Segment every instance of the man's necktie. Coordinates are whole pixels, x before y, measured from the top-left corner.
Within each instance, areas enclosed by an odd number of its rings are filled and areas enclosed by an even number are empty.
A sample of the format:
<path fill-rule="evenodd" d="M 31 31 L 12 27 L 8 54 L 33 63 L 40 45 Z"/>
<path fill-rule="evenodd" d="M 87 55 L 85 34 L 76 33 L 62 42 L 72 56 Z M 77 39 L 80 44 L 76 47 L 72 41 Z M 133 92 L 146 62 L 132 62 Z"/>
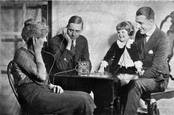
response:
<path fill-rule="evenodd" d="M 147 35 L 145 33 L 143 36 L 143 40 L 144 46 L 147 42 L 146 39 Z"/>
<path fill-rule="evenodd" d="M 75 54 L 75 50 L 74 41 L 72 39 L 71 49 L 71 53 L 72 51 L 73 55 Z"/>

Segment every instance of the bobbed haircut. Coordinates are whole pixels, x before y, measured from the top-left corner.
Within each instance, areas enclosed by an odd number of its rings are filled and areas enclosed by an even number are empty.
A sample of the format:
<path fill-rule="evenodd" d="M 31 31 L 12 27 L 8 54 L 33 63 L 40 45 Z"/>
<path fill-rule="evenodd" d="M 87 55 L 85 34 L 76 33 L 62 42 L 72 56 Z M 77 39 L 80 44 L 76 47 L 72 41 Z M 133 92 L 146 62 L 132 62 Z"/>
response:
<path fill-rule="evenodd" d="M 70 19 L 69 19 L 67 27 L 69 27 L 70 23 L 81 24 L 82 24 L 82 30 L 83 28 L 83 21 L 81 17 L 79 16 L 75 16 L 77 15 L 70 17 Z"/>
<path fill-rule="evenodd" d="M 155 15 L 155 14 L 152 8 L 150 7 L 142 7 L 138 9 L 136 13 L 136 16 L 144 15 L 147 19 L 153 19 L 154 21 Z"/>
<path fill-rule="evenodd" d="M 122 21 L 124 22 L 119 22 L 121 23 L 117 24 L 116 29 L 117 31 L 125 29 L 128 33 L 129 36 L 133 36 L 135 31 L 135 29 L 133 25 L 130 21 Z"/>
<path fill-rule="evenodd" d="M 48 32 L 48 27 L 45 22 L 39 21 L 37 21 L 33 19 L 29 19 L 24 22 L 24 27 L 23 27 L 21 35 L 23 40 L 27 43 L 28 43 L 28 41 L 34 37 L 37 38 L 41 38 L 46 36 Z"/>

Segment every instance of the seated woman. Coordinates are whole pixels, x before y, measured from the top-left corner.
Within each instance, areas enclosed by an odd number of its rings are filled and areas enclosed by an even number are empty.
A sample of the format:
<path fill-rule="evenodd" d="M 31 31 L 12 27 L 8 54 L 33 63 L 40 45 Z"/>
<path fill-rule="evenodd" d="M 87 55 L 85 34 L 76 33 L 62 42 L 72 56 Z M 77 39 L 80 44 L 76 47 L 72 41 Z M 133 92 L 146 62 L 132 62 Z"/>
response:
<path fill-rule="evenodd" d="M 137 48 L 135 44 L 134 43 L 133 35 L 135 30 L 134 31 L 134 27 L 131 22 L 127 21 L 123 21 L 116 26 L 117 33 L 118 35 L 118 39 L 113 43 L 111 47 L 106 54 L 100 66 L 99 72 L 108 72 L 112 74 L 112 76 L 119 80 L 121 84 L 119 95 L 122 96 L 124 95 L 125 90 L 127 90 L 127 86 L 126 84 L 132 79 L 137 79 L 138 77 L 137 73 L 140 74 L 141 74 L 142 67 L 142 63 L 139 59 L 138 53 L 137 52 Z M 140 104 L 142 103 L 142 106 L 144 106 L 143 102 L 141 99 Z M 122 101 L 121 103 L 123 103 Z"/>
<path fill-rule="evenodd" d="M 45 66 L 41 54 L 41 50 L 43 46 L 43 44 L 46 39 L 47 33 L 48 33 L 48 29 L 45 23 L 41 22 L 38 22 L 32 19 L 30 19 L 25 22 L 24 27 L 22 31 L 22 37 L 25 42 L 27 47 L 26 48 L 22 47 L 18 49 L 15 53 L 15 55 L 13 61 L 13 74 L 15 74 L 19 79 L 17 84 L 18 86 L 17 91 L 24 103 L 27 107 L 31 107 L 30 109 L 35 112 L 40 114 L 45 113 L 43 114 L 48 114 L 71 115 L 93 115 L 93 112 L 95 108 L 95 105 L 92 98 L 87 93 L 78 91 L 65 91 L 59 86 L 48 83 L 48 77 Z"/>

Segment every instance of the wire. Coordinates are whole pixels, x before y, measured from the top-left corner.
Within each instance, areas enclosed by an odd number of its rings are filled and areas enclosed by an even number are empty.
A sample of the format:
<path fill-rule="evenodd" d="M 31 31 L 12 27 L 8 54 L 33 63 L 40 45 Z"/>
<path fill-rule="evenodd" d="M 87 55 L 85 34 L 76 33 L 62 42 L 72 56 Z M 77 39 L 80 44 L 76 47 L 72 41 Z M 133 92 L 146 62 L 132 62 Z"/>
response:
<path fill-rule="evenodd" d="M 74 71 L 79 71 L 77 69 L 78 65 L 76 65 L 75 68 L 69 70 L 58 72 L 53 75 L 53 84 L 55 80 L 55 76 L 60 74 L 70 72 L 76 70 Z"/>
<path fill-rule="evenodd" d="M 44 52 L 52 56 L 53 56 L 54 60 L 53 59 L 53 63 L 48 73 L 49 76 L 51 72 L 51 70 L 52 70 L 55 63 L 55 58 L 53 54 L 47 51 L 43 50 L 42 51 Z"/>
<path fill-rule="evenodd" d="M 78 68 L 77 70 L 78 65 L 76 65 L 76 67 L 72 69 L 68 70 L 55 73 L 54 76 L 64 73 L 70 72 L 76 70 L 74 71 L 78 71 Z"/>

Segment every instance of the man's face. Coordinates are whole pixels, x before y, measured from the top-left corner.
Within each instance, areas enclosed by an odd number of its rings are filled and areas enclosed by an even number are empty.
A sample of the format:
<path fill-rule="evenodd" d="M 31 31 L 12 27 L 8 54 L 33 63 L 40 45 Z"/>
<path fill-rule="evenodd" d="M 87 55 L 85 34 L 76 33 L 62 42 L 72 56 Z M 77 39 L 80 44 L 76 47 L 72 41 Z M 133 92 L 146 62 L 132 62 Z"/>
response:
<path fill-rule="evenodd" d="M 140 16 L 136 16 L 136 20 L 135 20 L 137 23 L 137 27 L 140 31 L 141 34 L 145 34 L 152 29 L 153 25 L 153 20 L 151 19 L 147 19 L 146 16 L 142 15 L 138 15 Z"/>
<path fill-rule="evenodd" d="M 71 39 L 75 39 L 78 38 L 82 30 L 82 23 L 80 24 L 70 23 L 67 30 L 67 34 L 69 35 Z"/>

